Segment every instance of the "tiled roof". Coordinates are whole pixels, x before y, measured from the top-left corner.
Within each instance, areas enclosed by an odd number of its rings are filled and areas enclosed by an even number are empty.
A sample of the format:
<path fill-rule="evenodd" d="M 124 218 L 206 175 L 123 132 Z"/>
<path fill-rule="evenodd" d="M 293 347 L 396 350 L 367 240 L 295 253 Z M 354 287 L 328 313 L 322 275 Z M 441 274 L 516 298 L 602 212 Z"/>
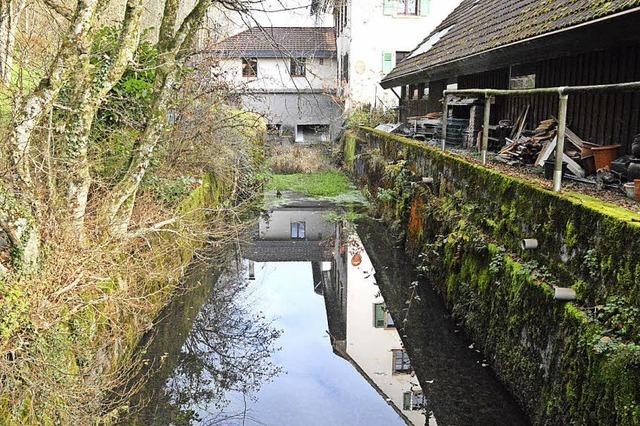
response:
<path fill-rule="evenodd" d="M 400 63 L 383 80 L 383 84 L 392 80 L 475 54 L 559 30 L 564 29 L 635 8 L 640 7 L 640 0 L 463 0 L 461 4 L 415 49 L 413 53 Z M 419 48 L 424 42 L 432 45 L 431 49 Z"/>
<path fill-rule="evenodd" d="M 214 47 L 213 52 L 221 56 L 232 57 L 281 57 L 298 56 L 333 57 L 336 53 L 336 41 L 334 29 L 327 27 L 255 27 L 225 39 Z"/>
<path fill-rule="evenodd" d="M 258 262 L 294 262 L 303 261 L 307 262 L 318 261 L 332 261 L 331 251 L 326 249 L 321 241 L 288 240 L 286 241 L 271 241 L 259 240 L 251 242 L 244 247 L 243 254 L 244 258 Z"/>

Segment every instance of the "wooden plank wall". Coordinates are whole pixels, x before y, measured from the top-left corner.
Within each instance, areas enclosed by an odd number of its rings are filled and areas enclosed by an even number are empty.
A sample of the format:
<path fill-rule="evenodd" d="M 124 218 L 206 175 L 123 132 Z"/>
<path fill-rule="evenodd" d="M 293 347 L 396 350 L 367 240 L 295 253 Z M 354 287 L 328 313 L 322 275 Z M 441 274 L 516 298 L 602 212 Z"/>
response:
<path fill-rule="evenodd" d="M 584 94 L 570 96 L 568 108 L 568 126 L 583 139 L 602 145 L 621 143 L 625 152 L 629 153 L 633 136 L 640 133 L 640 92 L 613 94 Z M 536 72 L 536 87 L 547 87 L 604 84 L 634 81 L 640 81 L 640 46 L 635 45 L 548 60 L 530 64 Z M 535 96 L 501 99 L 496 102 L 496 116 L 492 116 L 492 121 L 502 118 L 516 119 L 529 104 L 531 106 L 527 126 L 532 129 L 540 121 L 557 115 L 557 96 L 549 95 L 535 95 Z M 495 88 L 502 89 L 508 86 L 509 73 L 507 68 L 483 73 L 458 77 L 459 88 Z"/>

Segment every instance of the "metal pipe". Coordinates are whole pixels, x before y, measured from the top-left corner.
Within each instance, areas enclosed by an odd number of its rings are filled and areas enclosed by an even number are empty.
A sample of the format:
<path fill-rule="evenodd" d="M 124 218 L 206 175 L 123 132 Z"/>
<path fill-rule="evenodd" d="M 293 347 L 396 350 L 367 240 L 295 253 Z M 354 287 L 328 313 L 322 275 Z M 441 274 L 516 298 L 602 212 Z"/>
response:
<path fill-rule="evenodd" d="M 558 125 L 554 173 L 553 186 L 553 190 L 560 193 L 562 181 L 563 160 L 564 154 L 564 146 L 566 130 L 567 107 L 568 103 L 568 95 L 561 92 L 559 97 L 558 118 Z"/>
<path fill-rule="evenodd" d="M 611 92 L 640 91 L 640 81 L 633 82 L 601 85 L 575 86 L 558 87 L 506 90 L 508 89 L 473 89 L 445 90 L 443 95 L 473 95 L 496 96 L 523 96 L 535 94 L 571 94 L 580 93 Z"/>
<path fill-rule="evenodd" d="M 492 97 L 486 97 L 485 100 L 484 116 L 483 127 L 482 139 L 481 154 L 481 159 L 482 165 L 487 165 L 487 156 L 489 136 L 489 127 L 490 117 L 491 103 Z"/>
<path fill-rule="evenodd" d="M 446 142 L 448 122 L 448 99 L 447 92 L 445 89 L 444 93 L 443 104 L 442 130 L 442 151 L 446 150 Z"/>

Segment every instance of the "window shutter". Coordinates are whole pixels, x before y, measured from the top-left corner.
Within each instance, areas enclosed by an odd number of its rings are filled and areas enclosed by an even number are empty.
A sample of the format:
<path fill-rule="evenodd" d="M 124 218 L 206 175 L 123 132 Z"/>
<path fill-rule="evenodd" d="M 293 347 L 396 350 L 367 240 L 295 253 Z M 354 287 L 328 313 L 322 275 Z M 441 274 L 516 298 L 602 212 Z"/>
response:
<path fill-rule="evenodd" d="M 420 0 L 420 15 L 423 16 L 427 16 L 430 14 L 430 10 L 431 0 Z"/>
<path fill-rule="evenodd" d="M 384 305 L 382 304 L 375 304 L 374 307 L 374 326 L 377 328 L 384 328 L 385 326 L 385 314 Z"/>
<path fill-rule="evenodd" d="M 403 395 L 403 410 L 411 410 L 411 392 L 405 392 Z"/>
<path fill-rule="evenodd" d="M 391 71 L 393 67 L 392 58 L 393 58 L 393 54 L 389 52 L 383 52 L 383 64 L 382 71 L 385 75 L 391 72 Z"/>
<path fill-rule="evenodd" d="M 395 11 L 396 5 L 396 0 L 382 0 L 384 1 L 383 6 L 383 11 L 384 15 L 393 15 Z"/>

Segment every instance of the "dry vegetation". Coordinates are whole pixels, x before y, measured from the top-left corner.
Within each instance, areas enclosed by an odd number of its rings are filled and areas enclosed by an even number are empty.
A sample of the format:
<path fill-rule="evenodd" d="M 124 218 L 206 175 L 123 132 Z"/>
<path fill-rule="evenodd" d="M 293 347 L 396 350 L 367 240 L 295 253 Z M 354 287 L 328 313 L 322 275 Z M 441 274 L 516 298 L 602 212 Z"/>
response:
<path fill-rule="evenodd" d="M 195 0 L 189 13 L 176 13 L 181 1 L 166 0 L 158 40 L 144 38 L 140 16 L 143 3 L 137 0 L 122 2 L 88 0 L 76 2 L 36 1 L 37 9 L 55 18 L 33 23 L 49 37 L 30 37 L 24 26 L 16 28 L 17 51 L 34 57 L 15 57 L 12 76 L 0 83 L 0 289 L 0 424 L 91 424 L 112 418 L 126 402 L 129 392 L 106 401 L 107 396 L 127 382 L 137 368 L 134 349 L 143 331 L 149 328 L 160 310 L 174 294 L 184 269 L 198 248 L 208 245 L 213 253 L 238 238 L 262 181 L 264 123 L 259 118 L 230 108 L 226 86 L 209 75 L 207 65 L 188 56 L 209 1 Z M 244 1 L 222 2 L 227 7 L 246 7 Z M 104 15 L 114 12 L 118 19 Z"/>
<path fill-rule="evenodd" d="M 277 145 L 269 148 L 269 163 L 272 172 L 276 174 L 284 174 L 315 173 L 332 169 L 327 153 L 327 147 L 320 145 L 313 145 L 309 146 L 299 145 Z"/>

